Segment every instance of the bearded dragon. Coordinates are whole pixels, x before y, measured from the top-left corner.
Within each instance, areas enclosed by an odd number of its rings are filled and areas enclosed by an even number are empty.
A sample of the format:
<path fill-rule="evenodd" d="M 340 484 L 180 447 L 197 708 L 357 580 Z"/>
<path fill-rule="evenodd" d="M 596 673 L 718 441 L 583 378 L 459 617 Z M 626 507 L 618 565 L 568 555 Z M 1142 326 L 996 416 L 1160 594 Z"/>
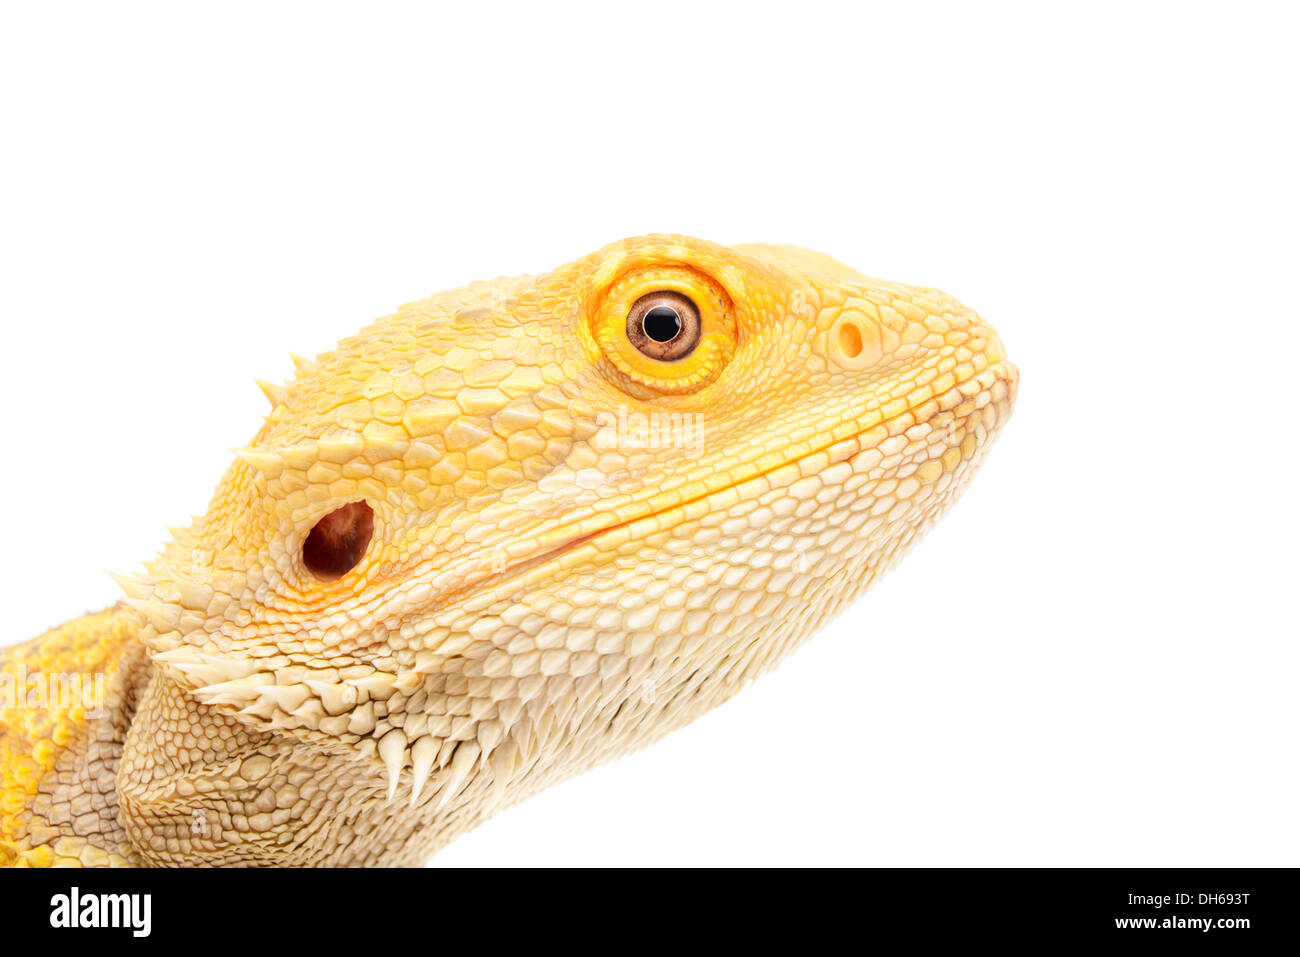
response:
<path fill-rule="evenodd" d="M 18 865 L 410 865 L 538 789 L 651 743 L 731 697 L 869 587 L 957 498 L 1011 413 L 1019 376 L 994 330 L 972 311 L 940 291 L 871 279 L 822 254 L 780 245 L 729 246 L 658 234 L 620 242 L 543 275 L 478 282 L 404 306 L 297 369 L 287 385 L 261 384 L 272 409 L 250 446 L 237 450 L 204 515 L 175 535 L 140 577 L 118 577 L 125 599 L 0 654 L 0 862 Z"/>

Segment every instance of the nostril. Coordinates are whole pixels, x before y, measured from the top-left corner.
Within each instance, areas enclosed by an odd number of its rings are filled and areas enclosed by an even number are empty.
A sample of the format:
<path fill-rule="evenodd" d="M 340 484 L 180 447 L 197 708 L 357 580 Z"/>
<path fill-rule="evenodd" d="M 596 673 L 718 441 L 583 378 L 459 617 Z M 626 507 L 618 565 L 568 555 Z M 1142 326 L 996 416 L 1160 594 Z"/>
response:
<path fill-rule="evenodd" d="M 877 328 L 865 314 L 851 307 L 842 311 L 833 324 L 825 341 L 825 351 L 830 359 L 840 366 L 852 370 L 861 370 L 875 365 L 883 357 Z"/>
<path fill-rule="evenodd" d="M 857 325 L 852 323 L 843 323 L 839 329 L 839 347 L 842 354 L 847 358 L 852 359 L 859 356 L 863 348 L 863 343 L 861 331 Z"/>
<path fill-rule="evenodd" d="M 373 534 L 373 510 L 365 501 L 348 504 L 329 513 L 319 520 L 308 535 L 302 547 L 303 565 L 316 577 L 328 581 L 338 579 L 356 566 L 364 555 Z"/>

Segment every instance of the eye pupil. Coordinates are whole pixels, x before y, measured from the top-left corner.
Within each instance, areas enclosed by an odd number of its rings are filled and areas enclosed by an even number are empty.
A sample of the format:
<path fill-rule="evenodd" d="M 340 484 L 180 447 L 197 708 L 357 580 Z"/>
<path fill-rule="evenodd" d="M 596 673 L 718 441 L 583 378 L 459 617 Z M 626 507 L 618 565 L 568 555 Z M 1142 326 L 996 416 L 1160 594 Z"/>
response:
<path fill-rule="evenodd" d="M 630 307 L 626 321 L 626 335 L 631 344 L 644 355 L 656 361 L 667 362 L 679 361 L 690 355 L 700 341 L 702 332 L 702 321 L 699 308 L 692 299 L 674 290 L 659 290 L 642 296 Z"/>
<path fill-rule="evenodd" d="M 642 322 L 643 331 L 648 338 L 658 343 L 669 343 L 680 334 L 682 329 L 682 321 L 676 310 L 667 305 L 657 305 L 645 313 Z"/>
<path fill-rule="evenodd" d="M 364 555 L 373 534 L 373 510 L 366 502 L 352 502 L 322 517 L 312 529 L 302 547 L 302 563 L 316 577 L 328 581 L 338 579 L 355 567 Z"/>

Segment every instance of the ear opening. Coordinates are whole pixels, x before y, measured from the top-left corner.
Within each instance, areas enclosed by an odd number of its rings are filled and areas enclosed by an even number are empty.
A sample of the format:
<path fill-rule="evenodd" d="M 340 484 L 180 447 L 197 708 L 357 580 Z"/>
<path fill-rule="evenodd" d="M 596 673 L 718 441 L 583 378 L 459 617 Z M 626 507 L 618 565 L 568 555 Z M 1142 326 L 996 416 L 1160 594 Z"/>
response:
<path fill-rule="evenodd" d="M 311 530 L 302 546 L 302 561 L 307 570 L 321 580 L 330 581 L 340 578 L 356 566 L 364 555 L 372 537 L 374 521 L 372 508 L 365 501 L 357 501 L 341 507 L 322 517 Z"/>

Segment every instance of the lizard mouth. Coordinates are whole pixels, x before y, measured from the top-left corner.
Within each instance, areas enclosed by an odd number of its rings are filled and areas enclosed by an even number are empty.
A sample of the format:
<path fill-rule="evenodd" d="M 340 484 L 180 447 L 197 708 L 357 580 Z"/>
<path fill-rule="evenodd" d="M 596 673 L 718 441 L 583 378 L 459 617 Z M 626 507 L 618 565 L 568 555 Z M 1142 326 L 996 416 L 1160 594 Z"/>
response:
<path fill-rule="evenodd" d="M 843 449 L 832 457 L 825 467 L 844 461 L 853 461 L 877 447 L 864 441 L 883 427 L 890 435 L 901 434 L 899 423 L 908 416 L 913 420 L 906 428 L 926 425 L 945 412 L 943 400 L 955 396 L 978 403 L 981 396 L 988 397 L 978 408 L 994 403 L 999 409 L 999 425 L 1014 404 L 1019 380 L 1019 369 L 1005 358 L 1005 352 L 995 334 L 991 338 L 989 353 L 999 357 L 981 371 L 957 383 L 936 398 L 942 401 L 931 412 L 918 420 L 914 406 L 890 416 L 880 418 L 846 435 L 831 437 L 813 449 L 785 459 L 776 465 L 754 471 L 737 479 L 668 506 L 643 512 L 624 520 L 580 531 L 547 544 L 532 556 L 514 563 L 469 585 L 462 594 L 490 594 L 501 586 L 519 581 L 542 566 L 574 556 L 593 541 L 625 531 L 633 538 L 638 526 L 644 525 L 647 532 L 663 528 L 665 516 L 687 513 L 719 495 L 757 483 L 792 465 L 797 466 L 833 449 Z M 979 384 L 978 390 L 972 390 L 972 384 Z"/>

